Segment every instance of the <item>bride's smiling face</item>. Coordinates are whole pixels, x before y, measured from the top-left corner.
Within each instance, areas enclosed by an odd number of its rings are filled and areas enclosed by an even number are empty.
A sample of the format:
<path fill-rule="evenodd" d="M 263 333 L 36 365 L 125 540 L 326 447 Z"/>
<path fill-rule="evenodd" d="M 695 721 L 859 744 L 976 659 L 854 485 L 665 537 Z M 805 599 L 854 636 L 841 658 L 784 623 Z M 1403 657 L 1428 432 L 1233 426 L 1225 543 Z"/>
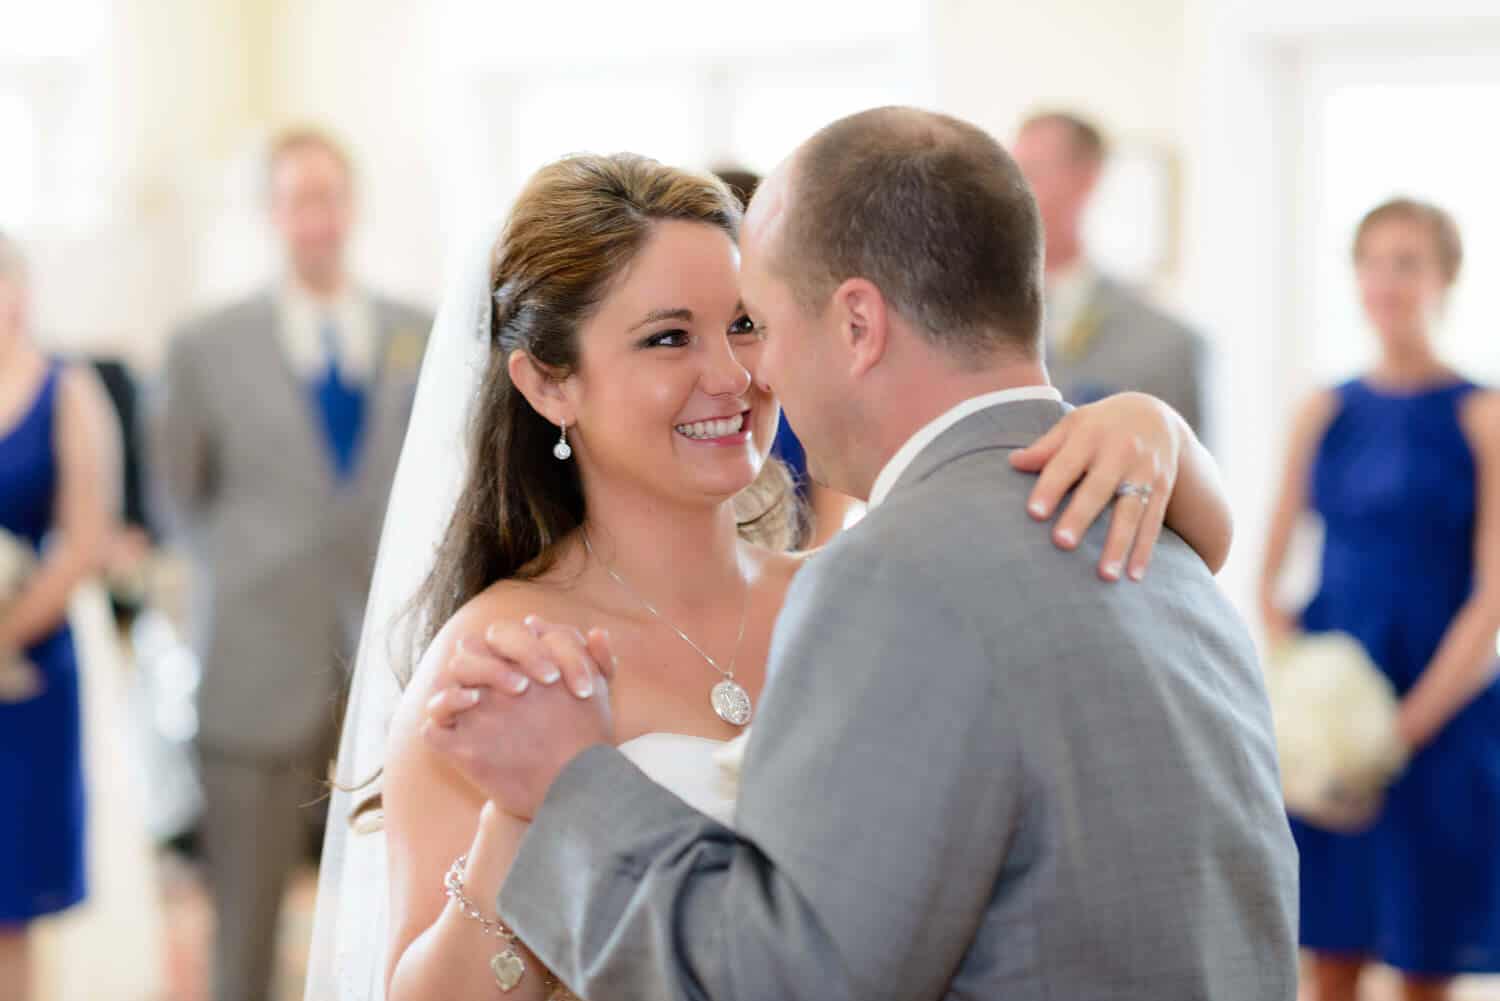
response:
<path fill-rule="evenodd" d="M 760 471 L 775 433 L 779 412 L 776 401 L 755 379 L 761 339 L 739 300 L 737 247 L 722 230 L 699 222 L 657 222 L 648 240 L 579 331 L 579 366 L 564 388 L 574 414 L 569 436 L 586 482 L 624 479 L 687 502 L 721 502 L 748 486 Z"/>

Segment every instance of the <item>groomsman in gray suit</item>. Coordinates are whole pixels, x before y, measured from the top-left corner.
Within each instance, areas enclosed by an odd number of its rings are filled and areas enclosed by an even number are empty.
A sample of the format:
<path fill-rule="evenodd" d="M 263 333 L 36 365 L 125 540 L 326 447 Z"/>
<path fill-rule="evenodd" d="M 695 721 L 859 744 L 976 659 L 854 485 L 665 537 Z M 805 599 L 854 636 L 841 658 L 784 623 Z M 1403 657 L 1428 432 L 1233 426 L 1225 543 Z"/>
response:
<path fill-rule="evenodd" d="M 277 139 L 268 158 L 269 214 L 285 255 L 285 275 L 268 290 L 187 325 L 170 343 L 161 398 L 153 423 L 155 461 L 174 519 L 195 559 L 195 643 L 203 661 L 199 735 L 206 800 L 203 836 L 216 910 L 215 1001 L 263 1001 L 270 996 L 276 923 L 285 883 L 308 842 L 310 821 L 335 743 L 339 697 L 363 613 L 383 513 L 406 425 L 431 317 L 361 288 L 347 272 L 346 248 L 353 218 L 352 168 L 348 155 L 334 140 L 315 130 L 299 129 Z"/>
<path fill-rule="evenodd" d="M 523 696 L 486 696 L 427 739 L 503 809 L 532 820 L 497 900 L 499 916 L 548 968 L 583 997 L 621 1001 L 1044 1001 L 1293 1001 L 1296 993 L 1297 858 L 1282 804 L 1270 715 L 1252 640 L 1199 558 L 1175 535 L 1164 536 L 1144 582 L 1112 586 L 1034 529 L 1023 508 L 1034 483 L 1009 461 L 1066 414 L 1041 362 L 1040 225 L 1035 204 L 1013 159 L 985 132 L 953 118 L 899 108 L 865 112 L 829 126 L 802 146 L 756 195 L 743 226 L 741 283 L 749 315 L 765 330 L 756 376 L 778 393 L 802 436 L 813 476 L 870 504 L 866 518 L 809 559 L 793 583 L 775 629 L 763 698 L 745 756 L 733 829 L 699 814 L 618 751 L 603 698 L 576 699 L 561 686 L 533 685 Z M 1100 521 L 1082 544 L 1097 560 L 1108 528 Z M 1141 503 L 1142 485 L 1133 483 L 1118 503 Z"/>
<path fill-rule="evenodd" d="M 1046 309 L 1044 328 L 1049 375 L 1069 403 L 1081 406 L 1125 389 L 1150 393 L 1172 405 L 1202 437 L 1205 431 L 1206 344 L 1196 332 L 1156 307 L 1120 281 L 1100 271 L 1087 257 L 1079 229 L 1106 159 L 1106 145 L 1100 130 L 1086 119 L 1068 112 L 1034 115 L 1024 123 L 1013 146 L 1015 156 L 1037 198 L 1045 229 Z"/>

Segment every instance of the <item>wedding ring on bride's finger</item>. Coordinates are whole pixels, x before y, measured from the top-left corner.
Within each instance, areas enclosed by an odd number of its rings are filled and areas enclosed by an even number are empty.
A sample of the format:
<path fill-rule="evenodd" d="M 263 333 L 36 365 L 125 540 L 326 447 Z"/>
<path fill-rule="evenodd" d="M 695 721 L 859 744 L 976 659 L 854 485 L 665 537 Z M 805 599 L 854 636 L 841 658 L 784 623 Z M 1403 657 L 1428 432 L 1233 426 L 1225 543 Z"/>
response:
<path fill-rule="evenodd" d="M 1118 498 L 1134 497 L 1140 499 L 1143 503 L 1148 502 L 1152 494 L 1152 486 L 1148 483 L 1138 483 L 1130 481 L 1124 481 L 1116 488 L 1115 495 Z"/>

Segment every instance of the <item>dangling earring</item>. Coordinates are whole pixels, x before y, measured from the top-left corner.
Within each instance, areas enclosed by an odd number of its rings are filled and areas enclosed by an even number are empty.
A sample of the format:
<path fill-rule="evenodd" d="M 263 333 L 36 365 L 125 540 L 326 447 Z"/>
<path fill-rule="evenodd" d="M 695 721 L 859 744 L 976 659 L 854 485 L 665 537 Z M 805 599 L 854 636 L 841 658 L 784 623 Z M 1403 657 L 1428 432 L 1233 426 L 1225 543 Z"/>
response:
<path fill-rule="evenodd" d="M 568 424 L 564 421 L 561 425 L 559 440 L 553 449 L 553 454 L 558 461 L 567 461 L 572 455 L 572 449 L 567 440 L 566 433 Z"/>

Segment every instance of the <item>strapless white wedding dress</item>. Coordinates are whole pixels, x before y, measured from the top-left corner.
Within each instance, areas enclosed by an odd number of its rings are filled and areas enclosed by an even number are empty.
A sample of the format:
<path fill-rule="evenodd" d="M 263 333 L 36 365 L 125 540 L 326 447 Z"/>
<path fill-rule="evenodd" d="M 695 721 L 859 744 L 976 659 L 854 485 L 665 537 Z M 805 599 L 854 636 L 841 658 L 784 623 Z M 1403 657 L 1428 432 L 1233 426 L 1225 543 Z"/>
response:
<path fill-rule="evenodd" d="M 727 826 L 732 826 L 738 786 L 738 752 L 742 747 L 743 737 L 731 742 L 673 733 L 649 733 L 620 745 L 621 752 L 654 781 L 679 797 L 690 806 Z"/>
<path fill-rule="evenodd" d="M 672 733 L 650 733 L 621 744 L 620 751 L 654 781 L 697 810 L 728 826 L 732 824 L 737 796 L 740 758 L 746 737 L 723 741 Z M 348 871 L 360 877 L 351 884 L 369 901 L 378 917 L 368 922 L 352 924 L 346 938 L 332 943 L 336 960 L 327 964 L 319 975 L 310 978 L 306 997 L 315 1001 L 384 1001 L 383 965 L 369 957 L 380 955 L 386 939 L 383 887 L 386 873 L 385 832 L 374 830 L 348 842 L 352 850 L 358 852 Z M 569 1001 L 575 997 L 560 988 L 552 994 L 553 1001 Z"/>

